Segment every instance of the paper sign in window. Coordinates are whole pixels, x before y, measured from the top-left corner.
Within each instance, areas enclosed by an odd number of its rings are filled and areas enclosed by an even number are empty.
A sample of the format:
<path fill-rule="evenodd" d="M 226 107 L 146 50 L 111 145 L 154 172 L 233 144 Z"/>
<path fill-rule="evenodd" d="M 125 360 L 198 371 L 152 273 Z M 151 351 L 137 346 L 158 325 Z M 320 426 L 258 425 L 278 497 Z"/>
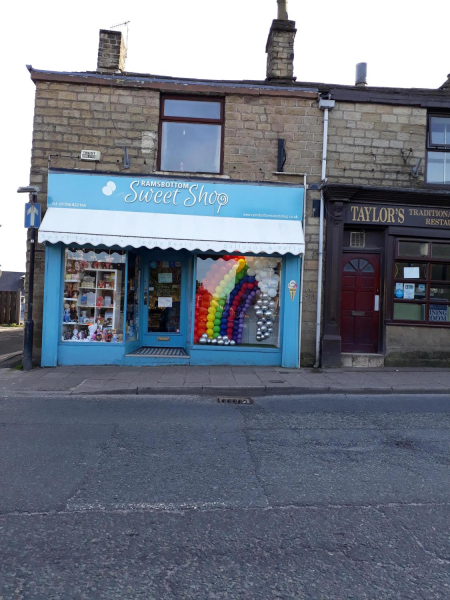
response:
<path fill-rule="evenodd" d="M 415 284 L 404 283 L 404 299 L 414 299 L 415 285 Z"/>
<path fill-rule="evenodd" d="M 172 307 L 172 297 L 158 297 L 158 307 L 161 308 L 168 308 Z"/>
<path fill-rule="evenodd" d="M 173 279 L 172 273 L 170 272 L 166 273 L 158 273 L 158 283 L 172 283 Z"/>
<path fill-rule="evenodd" d="M 404 277 L 405 279 L 418 278 L 420 277 L 419 268 L 420 267 L 404 267 Z"/>

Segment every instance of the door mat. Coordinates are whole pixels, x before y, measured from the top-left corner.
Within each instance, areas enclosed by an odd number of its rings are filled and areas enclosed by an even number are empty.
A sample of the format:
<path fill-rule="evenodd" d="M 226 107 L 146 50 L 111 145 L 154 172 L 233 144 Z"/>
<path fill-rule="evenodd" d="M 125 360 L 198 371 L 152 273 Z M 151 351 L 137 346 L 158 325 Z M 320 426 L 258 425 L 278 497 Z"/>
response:
<path fill-rule="evenodd" d="M 189 357 L 189 354 L 182 348 L 156 347 L 142 347 L 128 354 L 128 356 L 141 356 L 164 357 Z"/>

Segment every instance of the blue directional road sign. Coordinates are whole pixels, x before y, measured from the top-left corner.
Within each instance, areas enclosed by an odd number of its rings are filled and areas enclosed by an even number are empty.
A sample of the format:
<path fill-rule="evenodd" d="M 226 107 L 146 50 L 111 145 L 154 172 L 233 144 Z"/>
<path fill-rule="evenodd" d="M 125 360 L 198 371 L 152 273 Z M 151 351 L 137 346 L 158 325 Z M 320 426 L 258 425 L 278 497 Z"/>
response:
<path fill-rule="evenodd" d="M 24 224 L 25 228 L 38 228 L 41 223 L 41 204 L 37 203 L 25 203 L 25 220 Z"/>

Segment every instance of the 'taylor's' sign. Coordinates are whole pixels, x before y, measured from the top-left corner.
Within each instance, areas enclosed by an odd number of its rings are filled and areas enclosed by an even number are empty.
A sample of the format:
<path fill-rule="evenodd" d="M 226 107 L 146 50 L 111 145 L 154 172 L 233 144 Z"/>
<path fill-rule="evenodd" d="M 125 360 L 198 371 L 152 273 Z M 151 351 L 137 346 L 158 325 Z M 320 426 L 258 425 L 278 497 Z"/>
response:
<path fill-rule="evenodd" d="M 360 224 L 399 225 L 419 227 L 439 227 L 450 228 L 450 210 L 438 208 L 425 208 L 404 206 L 370 205 L 348 205 L 346 210 L 345 221 L 352 224 Z"/>

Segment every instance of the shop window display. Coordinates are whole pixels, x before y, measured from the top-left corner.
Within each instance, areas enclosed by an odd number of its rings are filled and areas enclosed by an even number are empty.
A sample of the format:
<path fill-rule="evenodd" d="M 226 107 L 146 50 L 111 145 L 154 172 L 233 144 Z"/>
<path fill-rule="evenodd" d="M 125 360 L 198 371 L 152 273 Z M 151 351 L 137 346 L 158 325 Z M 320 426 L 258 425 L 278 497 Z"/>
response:
<path fill-rule="evenodd" d="M 125 251 L 115 252 L 100 250 L 88 250 L 73 248 L 67 248 L 65 252 L 65 266 L 63 308 L 62 341 L 81 342 L 103 342 L 118 343 L 123 341 L 124 281 L 126 257 Z"/>
<path fill-rule="evenodd" d="M 280 347 L 279 322 L 281 259 L 265 257 L 225 256 L 199 255 L 197 259 L 197 274 L 195 308 L 194 343 L 232 347 L 239 346 L 259 346 Z"/>
<path fill-rule="evenodd" d="M 416 257 L 414 261 L 408 262 L 403 259 L 394 263 L 393 318 L 396 321 L 414 321 L 420 323 L 446 325 L 450 324 L 450 265 L 447 260 L 450 255 L 450 244 L 434 242 L 416 242 L 407 240 L 398 242 L 397 256 L 403 256 L 409 254 L 423 255 L 423 260 Z"/>

